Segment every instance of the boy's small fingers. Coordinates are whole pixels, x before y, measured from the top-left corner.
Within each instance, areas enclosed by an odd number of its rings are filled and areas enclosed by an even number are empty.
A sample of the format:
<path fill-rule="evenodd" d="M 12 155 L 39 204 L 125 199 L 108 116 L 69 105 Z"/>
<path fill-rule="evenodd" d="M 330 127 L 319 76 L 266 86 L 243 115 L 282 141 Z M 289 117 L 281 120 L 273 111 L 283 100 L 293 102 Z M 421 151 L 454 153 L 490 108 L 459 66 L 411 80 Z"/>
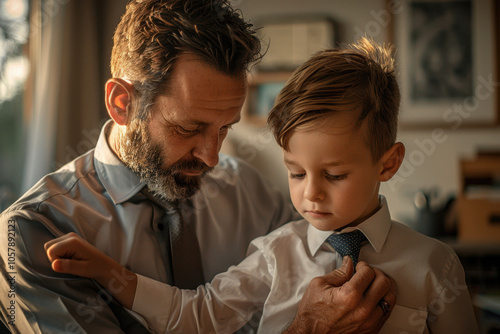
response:
<path fill-rule="evenodd" d="M 65 238 L 61 240 L 58 240 L 50 245 L 46 248 L 46 252 L 48 259 L 52 262 L 59 258 L 66 258 L 74 256 L 70 254 L 75 252 L 75 247 L 74 240 L 70 238 Z"/>
<path fill-rule="evenodd" d="M 52 269 L 57 272 L 62 273 L 72 274 L 75 275 L 82 276 L 82 273 L 85 272 L 85 264 L 81 261 L 74 260 L 68 259 L 57 259 L 52 262 Z"/>
<path fill-rule="evenodd" d="M 46 247 L 46 252 L 48 259 L 52 262 L 57 259 L 63 256 L 65 247 L 64 244 L 60 244 L 63 242 L 57 242 L 55 243 L 54 243 L 47 248 Z"/>
<path fill-rule="evenodd" d="M 71 232 L 58 237 L 53 239 L 45 243 L 44 246 L 45 251 L 46 251 L 53 245 L 62 241 L 73 238 L 78 238 L 78 236 L 76 233 L 72 232 Z"/>
<path fill-rule="evenodd" d="M 49 241 L 44 244 L 44 248 L 46 252 L 52 245 L 53 245 L 59 242 L 64 239 L 64 236 L 61 237 L 57 238 L 56 238 Z"/>
<path fill-rule="evenodd" d="M 52 269 L 57 272 L 63 272 L 62 261 L 63 260 L 57 259 L 53 261 L 52 260 L 51 265 Z"/>
<path fill-rule="evenodd" d="M 53 245 L 48 245 L 50 246 L 46 247 L 46 254 L 49 261 L 53 263 L 58 257 L 55 252 L 54 247 Z"/>

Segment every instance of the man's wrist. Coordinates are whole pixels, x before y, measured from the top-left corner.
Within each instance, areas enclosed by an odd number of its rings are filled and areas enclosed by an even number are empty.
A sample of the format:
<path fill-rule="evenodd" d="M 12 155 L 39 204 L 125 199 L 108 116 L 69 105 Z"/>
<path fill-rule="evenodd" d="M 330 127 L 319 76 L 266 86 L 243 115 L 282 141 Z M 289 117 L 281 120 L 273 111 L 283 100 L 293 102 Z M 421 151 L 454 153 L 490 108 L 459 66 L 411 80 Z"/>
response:
<path fill-rule="evenodd" d="M 304 321 L 300 321 L 296 318 L 295 318 L 291 325 L 281 334 L 313 334 L 313 330 L 309 327 L 307 325 Z"/>
<path fill-rule="evenodd" d="M 319 319 L 311 318 L 308 319 L 303 317 L 301 318 L 296 317 L 290 326 L 286 330 L 281 333 L 284 334 L 324 334 L 331 333 L 331 329 L 320 322 L 316 321 Z"/>
<path fill-rule="evenodd" d="M 301 331 L 298 326 L 294 323 L 291 324 L 286 330 L 281 333 L 283 334 L 296 334 L 307 333 L 307 331 Z"/>

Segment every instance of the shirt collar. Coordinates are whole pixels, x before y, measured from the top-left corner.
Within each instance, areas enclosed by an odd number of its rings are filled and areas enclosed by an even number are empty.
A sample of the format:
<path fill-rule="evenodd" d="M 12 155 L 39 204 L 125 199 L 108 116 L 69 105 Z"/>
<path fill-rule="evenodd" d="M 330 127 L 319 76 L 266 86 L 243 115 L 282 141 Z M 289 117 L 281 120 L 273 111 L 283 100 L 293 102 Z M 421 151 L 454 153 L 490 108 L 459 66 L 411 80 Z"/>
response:
<path fill-rule="evenodd" d="M 140 182 L 140 177 L 127 167 L 116 155 L 109 146 L 107 139 L 107 134 L 113 122 L 109 120 L 103 126 L 95 149 L 94 158 L 95 169 L 102 184 L 109 194 L 115 205 L 122 203 L 128 200 L 140 191 L 144 187 L 144 183 Z"/>
<path fill-rule="evenodd" d="M 358 225 L 353 227 L 346 227 L 338 233 L 350 232 L 357 229 L 363 232 L 369 242 L 377 253 L 381 251 L 391 227 L 391 219 L 387 203 L 384 196 L 380 195 L 379 198 L 381 204 L 381 208 L 373 215 Z M 314 256 L 329 236 L 336 232 L 330 231 L 322 231 L 309 224 L 307 234 L 307 240 L 310 252 Z"/>

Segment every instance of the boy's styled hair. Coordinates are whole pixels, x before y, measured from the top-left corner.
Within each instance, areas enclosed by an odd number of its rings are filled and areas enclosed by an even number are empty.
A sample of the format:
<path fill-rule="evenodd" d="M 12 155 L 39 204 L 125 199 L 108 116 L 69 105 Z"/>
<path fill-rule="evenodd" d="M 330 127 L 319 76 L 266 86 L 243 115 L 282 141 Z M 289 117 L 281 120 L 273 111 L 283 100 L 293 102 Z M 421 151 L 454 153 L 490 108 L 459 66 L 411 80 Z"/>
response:
<path fill-rule="evenodd" d="M 294 72 L 278 96 L 268 118 L 268 122 L 278 143 L 283 149 L 288 150 L 289 139 L 296 129 L 301 129 L 315 125 L 329 115 L 337 112 L 350 112 L 359 114 L 356 126 L 364 125 L 365 141 L 372 154 L 373 162 L 377 161 L 396 141 L 400 95 L 399 88 L 394 71 L 394 60 L 392 56 L 392 47 L 387 47 L 362 37 L 357 43 L 350 45 L 345 49 L 330 49 L 319 52 Z"/>
<path fill-rule="evenodd" d="M 244 21 L 239 11 L 233 9 L 228 0 L 132 0 L 127 4 L 126 11 L 115 31 L 111 62 L 111 70 L 113 77 L 126 78 L 132 82 L 140 101 L 138 118 L 143 119 L 148 115 L 148 107 L 154 100 L 159 92 L 158 87 L 167 88 L 176 59 L 182 54 L 187 53 L 194 54 L 217 70 L 229 75 L 236 76 L 243 74 L 251 64 L 262 58 L 260 41 L 256 36 L 252 25 Z"/>

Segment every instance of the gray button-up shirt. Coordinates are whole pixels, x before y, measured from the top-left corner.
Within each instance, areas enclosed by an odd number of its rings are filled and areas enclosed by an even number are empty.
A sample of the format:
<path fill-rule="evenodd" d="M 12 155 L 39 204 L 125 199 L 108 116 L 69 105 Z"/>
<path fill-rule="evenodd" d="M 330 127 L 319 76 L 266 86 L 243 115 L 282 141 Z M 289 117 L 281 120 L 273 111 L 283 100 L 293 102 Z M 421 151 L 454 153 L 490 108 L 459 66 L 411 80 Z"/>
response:
<path fill-rule="evenodd" d="M 134 272 L 164 282 L 169 282 L 166 242 L 161 226 L 165 212 L 144 197 L 140 191 L 144 186 L 136 175 L 121 162 L 108 146 L 105 134 L 109 121 L 103 128 L 96 147 L 53 173 L 46 176 L 0 216 L 1 228 L 0 250 L 1 260 L 1 313 L 3 321 L 12 332 L 29 333 L 121 333 L 118 322 L 105 301 L 107 299 L 92 280 L 52 272 L 43 244 L 53 238 L 69 232 L 76 232 L 99 249 Z M 199 242 L 205 279 L 209 281 L 216 275 L 244 258 L 247 246 L 253 238 L 265 234 L 293 218 L 293 209 L 280 193 L 265 183 L 255 170 L 245 163 L 232 157 L 221 155 L 219 166 L 204 179 L 200 191 L 189 200 L 182 202 L 180 207 L 186 223 L 193 226 Z"/>

